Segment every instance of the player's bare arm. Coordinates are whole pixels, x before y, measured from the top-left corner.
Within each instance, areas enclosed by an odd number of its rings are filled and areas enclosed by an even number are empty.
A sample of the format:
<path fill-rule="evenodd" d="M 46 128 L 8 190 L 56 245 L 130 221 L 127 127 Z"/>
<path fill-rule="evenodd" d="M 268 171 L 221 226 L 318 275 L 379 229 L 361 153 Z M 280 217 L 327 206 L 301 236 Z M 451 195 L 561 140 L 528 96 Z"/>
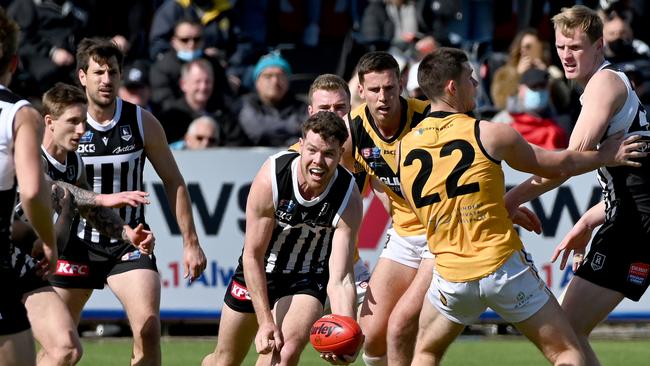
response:
<path fill-rule="evenodd" d="M 183 238 L 183 255 L 184 277 L 193 280 L 199 277 L 206 267 L 206 258 L 199 242 L 193 219 L 191 203 L 186 185 L 169 148 L 164 131 L 160 123 L 150 112 L 142 110 L 143 129 L 145 138 L 145 153 L 157 173 L 162 180 L 170 207 L 175 216 Z"/>
<path fill-rule="evenodd" d="M 55 233 L 53 229 L 50 190 L 46 185 L 41 165 L 40 148 L 42 137 L 43 122 L 38 112 L 34 108 L 22 107 L 15 115 L 14 153 L 16 176 L 20 190 L 20 197 L 23 208 L 31 224 L 44 244 L 44 254 L 49 264 L 50 272 L 55 270 L 58 256 Z"/>
<path fill-rule="evenodd" d="M 127 206 L 136 207 L 141 204 L 148 204 L 151 202 L 147 199 L 148 193 L 141 191 L 128 191 L 111 194 L 99 194 L 93 191 L 86 184 L 82 189 L 82 185 L 74 185 L 61 181 L 54 182 L 61 187 L 65 188 L 71 192 L 74 197 L 75 203 L 77 207 L 96 206 L 111 208 L 121 208 Z M 86 182 L 85 177 L 79 181 Z M 85 176 L 85 171 L 81 174 Z"/>
<path fill-rule="evenodd" d="M 263 165 L 253 181 L 248 197 L 246 208 L 246 229 L 243 254 L 243 262 L 244 274 L 259 326 L 255 341 L 256 351 L 262 355 L 271 352 L 275 349 L 281 349 L 283 340 L 280 328 L 275 324 L 268 299 L 267 281 L 264 266 L 264 258 L 275 224 L 275 217 L 271 178 L 271 171 L 269 159 Z"/>
<path fill-rule="evenodd" d="M 588 210 L 578 221 L 555 249 L 553 253 L 551 261 L 555 262 L 561 253 L 562 257 L 560 264 L 560 269 L 564 270 L 569 255 L 572 251 L 574 253 L 572 269 L 575 272 L 581 264 L 588 244 L 595 228 L 605 222 L 605 202 L 601 201 Z"/>
<path fill-rule="evenodd" d="M 363 208 L 360 194 L 355 183 L 352 193 L 345 209 L 337 225 L 333 236 L 332 249 L 328 265 L 330 272 L 330 276 L 327 288 L 327 292 L 331 303 L 332 313 L 349 316 L 356 319 L 356 311 L 355 307 L 356 299 L 356 291 L 353 273 L 353 259 L 355 244 L 361 221 Z"/>
<path fill-rule="evenodd" d="M 623 81 L 612 72 L 603 70 L 596 73 L 589 82 L 582 97 L 582 109 L 570 138 L 568 149 L 578 151 L 594 150 L 605 133 L 610 119 L 623 105 L 627 96 L 627 92 Z M 534 176 L 509 191 L 506 197 L 506 204 L 509 206 L 522 204 L 562 184 L 566 180 L 562 178 L 554 179 L 548 179 L 538 176 Z"/>

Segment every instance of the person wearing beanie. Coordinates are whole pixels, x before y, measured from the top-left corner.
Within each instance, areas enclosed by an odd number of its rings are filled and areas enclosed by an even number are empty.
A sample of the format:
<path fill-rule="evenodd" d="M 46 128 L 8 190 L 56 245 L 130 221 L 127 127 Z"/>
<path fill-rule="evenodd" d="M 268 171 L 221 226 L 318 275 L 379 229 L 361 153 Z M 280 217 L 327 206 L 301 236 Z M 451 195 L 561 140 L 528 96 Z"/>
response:
<path fill-rule="evenodd" d="M 277 53 L 270 53 L 260 58 L 253 71 L 255 82 L 255 90 L 242 98 L 242 108 L 239 114 L 239 123 L 253 146 L 283 146 L 292 144 L 301 135 L 301 122 L 307 118 L 307 107 L 306 103 L 298 99 L 290 90 L 289 76 L 291 75 L 291 67 L 287 60 Z"/>

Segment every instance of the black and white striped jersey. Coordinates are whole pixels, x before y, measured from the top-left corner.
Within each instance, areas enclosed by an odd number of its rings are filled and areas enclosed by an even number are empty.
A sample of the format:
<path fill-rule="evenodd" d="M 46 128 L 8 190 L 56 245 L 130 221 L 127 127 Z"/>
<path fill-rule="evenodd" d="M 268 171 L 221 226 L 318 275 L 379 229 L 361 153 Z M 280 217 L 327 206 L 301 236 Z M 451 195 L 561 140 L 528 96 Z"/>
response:
<path fill-rule="evenodd" d="M 271 163 L 273 200 L 275 211 L 275 224 L 265 257 L 265 273 L 326 273 L 331 249 L 332 240 L 335 228 L 351 196 L 355 182 L 354 178 L 347 170 L 340 166 L 325 190 L 320 196 L 308 201 L 303 198 L 299 192 L 298 185 L 299 153 L 287 151 L 278 153 L 270 158 Z"/>
<path fill-rule="evenodd" d="M 598 176 L 603 192 L 606 208 L 606 217 L 608 221 L 613 219 L 622 210 L 629 213 L 639 212 L 650 215 L 650 157 L 644 157 L 640 168 L 624 167 L 601 167 L 598 171 Z M 644 142 L 646 151 L 650 149 L 650 124 L 647 118 L 646 111 L 639 99 L 626 75 L 606 62 L 600 68 L 613 72 L 620 77 L 627 87 L 627 98 L 622 108 L 610 120 L 606 136 L 610 136 L 624 130 L 626 136 L 635 135 L 641 135 Z"/>
<path fill-rule="evenodd" d="M 22 99 L 0 84 L 0 255 L 3 256 L 7 255 L 10 248 L 10 232 L 16 198 L 16 185 L 15 166 L 13 153 L 14 147 L 14 121 L 16 113 L 20 108 L 29 104 L 27 101 Z"/>
<path fill-rule="evenodd" d="M 143 190 L 142 177 L 145 162 L 144 145 L 144 136 L 142 124 L 142 113 L 140 107 L 117 98 L 114 119 L 104 126 L 96 122 L 88 113 L 86 125 L 87 131 L 82 137 L 77 151 L 82 158 L 88 183 L 97 194 L 110 194 L 124 191 Z M 77 236 L 87 243 L 103 247 L 119 242 L 115 240 L 101 234 L 82 218 L 77 218 L 75 223 Z M 117 210 L 124 221 L 132 226 L 144 222 L 144 208 L 140 205 L 135 208 L 128 206 Z"/>

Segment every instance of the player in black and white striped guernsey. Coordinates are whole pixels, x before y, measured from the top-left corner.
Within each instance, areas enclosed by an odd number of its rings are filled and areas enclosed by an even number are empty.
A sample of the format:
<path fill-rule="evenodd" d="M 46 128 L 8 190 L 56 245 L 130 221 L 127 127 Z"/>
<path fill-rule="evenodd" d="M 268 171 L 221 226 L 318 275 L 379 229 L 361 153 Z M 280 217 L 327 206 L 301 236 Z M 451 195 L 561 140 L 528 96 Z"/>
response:
<path fill-rule="evenodd" d="M 199 244 L 192 215 L 191 204 L 185 183 L 170 151 L 162 126 L 150 112 L 117 98 L 121 78 L 123 55 L 117 46 L 108 39 L 82 39 L 77 49 L 77 67 L 80 83 L 85 89 L 88 100 L 87 131 L 80 140 L 78 150 L 84 162 L 88 182 L 97 194 L 111 194 L 127 190 L 139 190 L 142 186 L 142 176 L 145 159 L 149 160 L 163 182 L 171 209 L 175 214 L 183 239 L 183 265 L 186 278 L 197 279 L 206 267 L 205 256 Z M 160 279 L 153 255 L 146 255 L 123 241 L 115 241 L 103 236 L 82 219 L 77 227 L 78 244 L 74 260 L 87 265 L 91 274 L 85 277 L 80 273 L 74 272 L 72 264 L 56 274 L 51 281 L 66 303 L 73 317 L 78 320 L 83 307 L 95 288 L 103 288 L 104 282 L 108 285 L 124 307 L 133 335 L 132 364 L 161 364 L 160 336 Z M 141 205 L 136 208 L 125 207 L 118 210 L 121 217 L 132 226 L 146 223 Z M 71 241 L 68 247 L 75 243 Z"/>
<path fill-rule="evenodd" d="M 355 317 L 356 292 L 352 266 L 357 232 L 361 221 L 362 207 L 361 198 L 353 177 L 346 169 L 338 165 L 348 133 L 343 120 L 332 112 L 320 112 L 311 116 L 303 125 L 303 136 L 300 141 L 300 153 L 288 151 L 271 156 L 260 169 L 252 184 L 246 207 L 246 232 L 243 252 L 234 276 L 227 289 L 219 327 L 219 337 L 216 350 L 204 359 L 202 365 L 230 365 L 241 364 L 254 337 L 257 351 L 266 363 L 272 361 L 289 365 L 297 365 L 301 353 L 309 338 L 310 326 L 322 315 L 325 298 L 329 296 L 332 313 Z"/>
<path fill-rule="evenodd" d="M 51 218 L 50 191 L 47 187 L 42 173 L 39 149 L 43 126 L 41 117 L 35 109 L 27 102 L 6 89 L 18 64 L 17 50 L 19 29 L 16 23 L 7 17 L 4 11 L 0 7 L 0 291 L 2 295 L 0 303 L 0 362 L 4 365 L 35 365 L 34 343 L 25 309 L 21 301 L 21 292 L 17 285 L 17 277 L 11 265 L 10 254 L 12 248 L 11 235 L 11 228 L 16 197 L 16 179 L 20 189 L 20 196 L 27 216 L 44 244 L 44 253 L 49 271 L 54 270 L 57 257 L 56 242 Z"/>

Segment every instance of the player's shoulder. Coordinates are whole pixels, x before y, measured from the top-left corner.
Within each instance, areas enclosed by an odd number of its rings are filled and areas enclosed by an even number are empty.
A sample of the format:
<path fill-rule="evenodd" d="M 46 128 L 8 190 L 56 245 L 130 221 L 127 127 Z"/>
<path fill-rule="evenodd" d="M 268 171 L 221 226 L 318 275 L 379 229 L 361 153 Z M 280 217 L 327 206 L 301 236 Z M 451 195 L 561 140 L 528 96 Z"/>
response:
<path fill-rule="evenodd" d="M 355 108 L 350 111 L 349 116 L 349 122 L 351 123 L 358 120 L 363 118 L 365 116 L 366 112 L 367 103 L 364 102 Z"/>
<path fill-rule="evenodd" d="M 407 98 L 406 101 L 409 108 L 411 110 L 414 112 L 422 114 L 428 113 L 430 105 L 430 102 L 426 100 L 423 100 L 415 98 Z"/>

